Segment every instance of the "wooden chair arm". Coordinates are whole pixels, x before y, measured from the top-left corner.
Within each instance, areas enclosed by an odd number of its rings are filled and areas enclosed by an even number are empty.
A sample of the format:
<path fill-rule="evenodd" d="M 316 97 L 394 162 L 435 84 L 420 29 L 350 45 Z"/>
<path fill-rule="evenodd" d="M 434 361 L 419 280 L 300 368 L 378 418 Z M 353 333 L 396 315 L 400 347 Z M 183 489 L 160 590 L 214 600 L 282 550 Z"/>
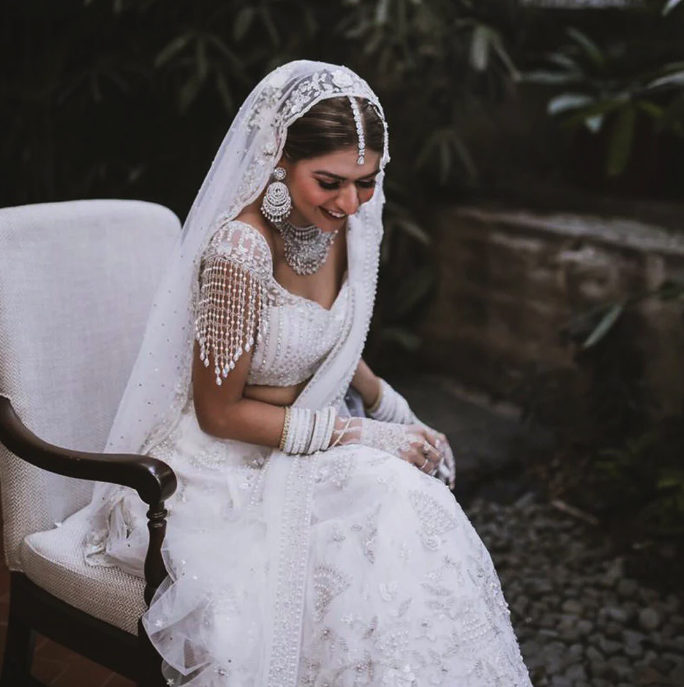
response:
<path fill-rule="evenodd" d="M 106 482 L 130 487 L 136 490 L 142 500 L 150 507 L 147 514 L 150 533 L 150 542 L 145 561 L 145 572 L 146 582 L 145 599 L 148 604 L 157 588 L 167 574 L 161 556 L 161 548 L 166 528 L 166 510 L 163 502 L 174 494 L 177 486 L 177 478 L 171 467 L 162 461 L 146 455 L 126 454 L 110 454 L 76 451 L 55 446 L 42 440 L 24 425 L 16 413 L 9 399 L 0 395 L 0 442 L 15 455 L 35 466 L 53 473 L 85 480 Z"/>
<path fill-rule="evenodd" d="M 25 426 L 16 413 L 10 400 L 0 395 L 0 441 L 16 456 L 42 469 L 58 474 L 79 479 L 108 482 L 130 487 L 136 490 L 145 504 L 152 505 L 169 498 L 175 491 L 177 485 L 175 473 L 165 462 L 149 456 L 130 454 L 111 454 L 84 452 L 55 446 L 44 441 L 38 437 Z"/>

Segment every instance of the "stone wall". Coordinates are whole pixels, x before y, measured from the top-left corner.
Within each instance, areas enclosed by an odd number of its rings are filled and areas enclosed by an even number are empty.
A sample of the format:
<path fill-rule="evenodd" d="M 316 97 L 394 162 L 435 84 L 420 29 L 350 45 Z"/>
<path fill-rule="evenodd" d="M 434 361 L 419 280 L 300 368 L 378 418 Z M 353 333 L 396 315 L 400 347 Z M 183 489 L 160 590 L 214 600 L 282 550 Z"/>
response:
<path fill-rule="evenodd" d="M 438 294 L 422 324 L 424 357 L 442 372 L 454 375 L 464 383 L 496 395 L 508 396 L 533 369 L 573 369 L 573 348 L 562 340 L 560 333 L 571 317 L 594 306 L 657 287 L 666 277 L 684 281 L 684 235 L 629 220 L 558 214 L 544 215 L 482 207 L 462 207 L 443 210 L 436 221 L 436 244 L 440 274 Z M 645 366 L 644 378 L 651 398 L 655 399 L 658 414 L 680 413 L 684 408 L 684 326 L 681 303 L 648 299 L 638 307 L 637 345 Z"/>

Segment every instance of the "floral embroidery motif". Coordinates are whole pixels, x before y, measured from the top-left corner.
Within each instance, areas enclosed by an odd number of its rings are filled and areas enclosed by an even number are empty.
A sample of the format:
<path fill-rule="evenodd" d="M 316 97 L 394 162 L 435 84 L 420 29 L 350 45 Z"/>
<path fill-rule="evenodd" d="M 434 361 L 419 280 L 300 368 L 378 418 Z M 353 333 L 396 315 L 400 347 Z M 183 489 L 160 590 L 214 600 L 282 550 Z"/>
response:
<path fill-rule="evenodd" d="M 379 504 L 363 524 L 357 523 L 351 526 L 351 530 L 358 533 L 361 541 L 362 548 L 364 555 L 372 565 L 375 561 L 375 547 L 378 529 L 377 526 L 381 506 Z"/>
<path fill-rule="evenodd" d="M 313 575 L 313 586 L 315 597 L 314 607 L 316 620 L 321 621 L 326 613 L 330 604 L 334 598 L 349 588 L 351 582 L 347 576 L 330 566 L 326 565 L 319 565 L 315 567 Z"/>
<path fill-rule="evenodd" d="M 420 536 L 424 546 L 428 549 L 435 550 L 441 546 L 440 535 L 457 527 L 456 519 L 430 495 L 422 491 L 409 491 L 408 497 L 419 519 L 421 528 Z"/>
<path fill-rule="evenodd" d="M 321 466 L 318 472 L 317 479 L 318 482 L 328 481 L 339 489 L 343 489 L 347 487 L 353 471 L 354 463 L 354 457 L 349 451 L 343 450 L 338 450 L 332 465 L 328 464 Z"/>

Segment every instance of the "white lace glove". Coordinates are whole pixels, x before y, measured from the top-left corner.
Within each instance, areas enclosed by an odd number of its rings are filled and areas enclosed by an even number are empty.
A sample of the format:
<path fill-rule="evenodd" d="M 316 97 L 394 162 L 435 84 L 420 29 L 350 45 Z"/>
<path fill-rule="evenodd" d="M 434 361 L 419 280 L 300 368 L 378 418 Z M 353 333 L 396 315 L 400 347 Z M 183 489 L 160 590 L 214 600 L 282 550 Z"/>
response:
<path fill-rule="evenodd" d="M 405 424 L 382 422 L 371 419 L 354 417 L 356 418 L 336 418 L 330 446 L 358 444 L 383 450 L 411 463 L 426 474 L 435 475 L 439 467 L 442 458 L 437 446 L 439 439 L 437 434 L 425 426 L 417 424 Z"/>
<path fill-rule="evenodd" d="M 454 488 L 456 471 L 453 452 L 445 435 L 435 431 L 417 418 L 405 398 L 389 385 L 384 379 L 380 379 L 380 394 L 374 405 L 367 410 L 369 417 L 375 420 L 387 423 L 398 423 L 404 425 L 418 425 L 437 436 L 437 442 L 436 446 L 441 455 L 441 459 L 437 474 L 452 489 Z"/>

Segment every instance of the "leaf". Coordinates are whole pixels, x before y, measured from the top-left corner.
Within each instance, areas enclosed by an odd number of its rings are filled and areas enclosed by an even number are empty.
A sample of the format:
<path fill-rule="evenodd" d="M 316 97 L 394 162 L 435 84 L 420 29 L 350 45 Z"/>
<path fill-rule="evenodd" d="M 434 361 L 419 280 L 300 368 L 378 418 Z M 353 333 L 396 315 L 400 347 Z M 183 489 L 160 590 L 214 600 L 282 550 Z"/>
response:
<path fill-rule="evenodd" d="M 668 14 L 678 6 L 682 0 L 668 0 L 662 11 L 663 15 L 667 15 Z"/>
<path fill-rule="evenodd" d="M 661 89 L 665 86 L 684 87 L 684 69 L 676 72 L 657 78 L 647 84 L 647 89 Z"/>
<path fill-rule="evenodd" d="M 605 63 L 605 58 L 599 47 L 584 33 L 574 28 L 569 28 L 567 31 L 568 35 L 581 47 L 585 54 L 596 67 L 602 68 Z"/>
<path fill-rule="evenodd" d="M 585 126 L 589 129 L 591 133 L 596 134 L 601 130 L 604 120 L 604 115 L 599 114 L 599 115 L 590 116 L 584 120 Z"/>
<path fill-rule="evenodd" d="M 512 59 L 503 44 L 500 34 L 495 31 L 492 38 L 492 44 L 495 51 L 506 68 L 511 78 L 515 81 L 520 81 L 521 76 Z"/>
<path fill-rule="evenodd" d="M 491 36 L 492 32 L 490 28 L 481 24 L 475 27 L 472 36 L 470 51 L 470 64 L 473 69 L 480 72 L 485 71 L 488 65 L 491 42 Z"/>
<path fill-rule="evenodd" d="M 524 82 L 545 85 L 562 85 L 579 84 L 583 83 L 584 78 L 580 72 L 555 72 L 544 70 L 534 70 L 536 71 L 525 72 L 520 75 L 520 80 Z"/>
<path fill-rule="evenodd" d="M 409 219 L 405 218 L 395 218 L 395 225 L 408 235 L 414 238 L 426 246 L 431 244 L 431 239 L 427 233 L 416 223 Z"/>
<path fill-rule="evenodd" d="M 551 99 L 547 106 L 547 113 L 552 116 L 585 106 L 594 102 L 594 98 L 585 94 L 573 93 L 565 93 Z"/>
<path fill-rule="evenodd" d="M 201 88 L 202 83 L 196 75 L 192 75 L 186 82 L 180 90 L 178 103 L 180 113 L 185 114 L 198 95 Z"/>
<path fill-rule="evenodd" d="M 376 8 L 375 17 L 375 21 L 376 25 L 381 26 L 386 24 L 388 19 L 389 9 L 390 0 L 378 0 Z"/>
<path fill-rule="evenodd" d="M 564 68 L 568 71 L 581 71 L 580 67 L 576 61 L 570 57 L 560 52 L 546 54 L 546 59 L 550 62 Z"/>
<path fill-rule="evenodd" d="M 641 100 L 636 103 L 636 107 L 652 118 L 656 121 L 660 121 L 664 115 L 665 109 L 662 107 L 650 101 L 645 100 Z"/>
<path fill-rule="evenodd" d="M 255 15 L 255 9 L 250 6 L 244 6 L 238 13 L 233 26 L 233 36 L 236 42 L 240 42 L 247 33 L 251 25 Z"/>
<path fill-rule="evenodd" d="M 203 82 L 209 72 L 209 66 L 207 54 L 206 42 L 202 38 L 198 38 L 196 45 L 196 59 L 198 79 Z"/>
<path fill-rule="evenodd" d="M 677 488 L 679 489 L 684 488 L 684 474 L 672 475 L 674 476 L 661 477 L 658 481 L 657 485 L 658 489 L 663 490 L 669 490 Z"/>
<path fill-rule="evenodd" d="M 671 281 L 666 281 L 661 285 L 657 291 L 658 298 L 663 301 L 669 301 L 678 299 L 684 295 L 684 284 Z"/>
<path fill-rule="evenodd" d="M 609 145 L 607 164 L 607 172 L 609 176 L 619 176 L 625 169 L 631 153 L 635 129 L 636 115 L 636 109 L 632 104 L 628 104 L 620 112 L 613 129 Z"/>
<path fill-rule="evenodd" d="M 193 36 L 191 32 L 185 34 L 174 39 L 159 52 L 154 61 L 154 65 L 157 69 L 162 66 L 172 59 L 177 54 L 182 51 L 184 47 L 188 44 Z"/>
<path fill-rule="evenodd" d="M 420 346 L 421 340 L 416 334 L 400 327 L 388 327 L 383 329 L 382 334 L 382 338 L 388 341 L 396 343 L 409 352 L 416 352 Z"/>
<path fill-rule="evenodd" d="M 584 125 L 587 119 L 599 115 L 604 115 L 609 113 L 624 106 L 625 102 L 625 98 L 613 98 L 599 101 L 584 107 L 578 108 L 575 113 L 567 116 L 563 123 L 564 127 L 572 127 L 580 124 Z"/>
<path fill-rule="evenodd" d="M 617 321 L 626 307 L 622 302 L 611 306 L 593 331 L 582 345 L 582 349 L 587 349 L 595 345 L 601 341 Z"/>
<path fill-rule="evenodd" d="M 455 135 L 452 138 L 452 144 L 454 147 L 460 160 L 472 181 L 476 181 L 478 177 L 478 171 L 467 147 L 460 138 Z"/>
<path fill-rule="evenodd" d="M 663 131 L 677 126 L 684 122 L 684 92 L 672 101 L 663 114 L 658 124 L 658 131 Z"/>

